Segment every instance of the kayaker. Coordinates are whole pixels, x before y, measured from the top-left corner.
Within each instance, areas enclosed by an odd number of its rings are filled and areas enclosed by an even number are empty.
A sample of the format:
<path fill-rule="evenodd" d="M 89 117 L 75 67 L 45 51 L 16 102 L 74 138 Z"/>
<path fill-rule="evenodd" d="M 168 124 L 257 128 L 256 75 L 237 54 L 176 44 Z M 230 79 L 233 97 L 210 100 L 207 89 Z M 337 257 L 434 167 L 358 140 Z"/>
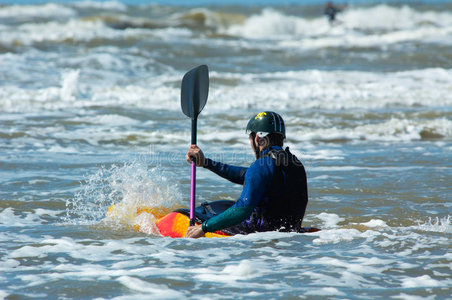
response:
<path fill-rule="evenodd" d="M 249 168 L 229 165 L 214 161 L 205 157 L 201 149 L 195 145 L 191 145 L 186 155 L 187 161 L 191 162 L 191 157 L 195 157 L 197 166 L 203 167 L 235 183 L 244 185 L 241 195 L 233 206 L 199 225 L 191 226 L 187 229 L 186 237 L 195 238 L 203 237 L 206 232 L 213 232 L 230 227 L 238 233 L 247 233 L 267 231 L 299 231 L 308 201 L 307 181 L 304 167 L 300 161 L 290 152 L 288 146 L 284 151 L 283 143 L 286 136 L 284 122 L 281 116 L 274 112 L 266 111 L 257 114 L 250 119 L 245 131 L 249 135 L 250 145 L 256 156 L 256 160 Z"/>

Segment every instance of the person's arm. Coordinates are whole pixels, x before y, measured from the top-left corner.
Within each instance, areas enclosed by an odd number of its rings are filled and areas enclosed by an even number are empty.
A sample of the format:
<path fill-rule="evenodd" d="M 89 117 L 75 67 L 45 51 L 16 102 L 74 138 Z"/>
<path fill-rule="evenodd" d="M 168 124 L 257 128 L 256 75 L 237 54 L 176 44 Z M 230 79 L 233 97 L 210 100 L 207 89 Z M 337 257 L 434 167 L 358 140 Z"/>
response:
<path fill-rule="evenodd" d="M 214 161 L 206 157 L 204 167 L 205 168 L 230 181 L 234 183 L 240 184 L 244 184 L 245 179 L 245 175 L 248 169 L 248 168 L 244 167 L 234 166 Z"/>
<path fill-rule="evenodd" d="M 240 184 L 244 183 L 245 174 L 248 168 L 243 167 L 233 166 L 217 162 L 214 161 L 205 157 L 202 151 L 199 147 L 195 145 L 191 145 L 188 150 L 186 157 L 187 162 L 191 162 L 192 158 L 195 158 L 197 166 L 206 168 L 212 171 L 222 177 L 229 180 L 234 183 Z"/>
<path fill-rule="evenodd" d="M 245 175 L 244 187 L 240 197 L 234 205 L 222 213 L 202 223 L 202 232 L 212 232 L 236 225 L 249 218 L 254 209 L 260 202 L 264 198 L 268 188 L 271 185 L 274 171 L 274 161 L 269 157 L 264 157 L 251 165 Z"/>

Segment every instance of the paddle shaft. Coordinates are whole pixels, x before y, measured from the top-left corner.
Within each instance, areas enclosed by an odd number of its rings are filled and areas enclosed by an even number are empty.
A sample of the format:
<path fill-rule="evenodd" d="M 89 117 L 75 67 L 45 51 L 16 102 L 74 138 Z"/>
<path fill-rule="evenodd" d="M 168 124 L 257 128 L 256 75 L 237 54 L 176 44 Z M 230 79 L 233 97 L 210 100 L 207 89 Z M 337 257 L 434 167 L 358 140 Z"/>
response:
<path fill-rule="evenodd" d="M 191 126 L 192 124 L 191 131 L 191 143 L 192 145 L 196 145 L 197 141 L 197 115 L 196 117 L 192 119 L 192 121 Z"/>
<path fill-rule="evenodd" d="M 194 215 L 195 207 L 195 203 L 196 183 L 196 164 L 195 159 L 192 159 L 191 168 L 191 185 L 190 204 L 190 226 L 194 226 L 195 224 Z"/>
<path fill-rule="evenodd" d="M 196 158 L 192 156 L 191 163 L 191 178 L 190 209 L 190 226 L 194 226 L 195 224 L 195 215 L 194 217 L 196 198 Z M 197 117 L 196 117 L 192 119 L 191 141 L 191 145 L 196 145 L 197 133 Z"/>

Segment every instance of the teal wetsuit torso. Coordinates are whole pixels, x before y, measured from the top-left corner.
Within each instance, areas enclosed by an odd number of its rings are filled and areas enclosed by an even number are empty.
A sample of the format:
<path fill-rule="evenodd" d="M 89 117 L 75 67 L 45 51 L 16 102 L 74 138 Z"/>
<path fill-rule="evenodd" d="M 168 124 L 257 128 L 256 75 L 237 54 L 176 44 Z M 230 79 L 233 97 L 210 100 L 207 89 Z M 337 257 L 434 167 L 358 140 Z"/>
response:
<path fill-rule="evenodd" d="M 262 157 L 258 159 L 248 168 L 228 165 L 207 159 L 205 168 L 235 183 L 244 185 L 242 192 L 236 203 L 224 212 L 202 223 L 203 232 L 211 232 L 227 228 L 232 233 L 245 233 L 280 230 L 285 231 L 296 231 L 301 228 L 301 224 L 308 200 L 306 176 L 304 168 L 300 161 L 287 150 L 285 152 L 280 146 L 274 146 L 262 152 Z M 278 156 L 283 157 L 282 161 Z"/>

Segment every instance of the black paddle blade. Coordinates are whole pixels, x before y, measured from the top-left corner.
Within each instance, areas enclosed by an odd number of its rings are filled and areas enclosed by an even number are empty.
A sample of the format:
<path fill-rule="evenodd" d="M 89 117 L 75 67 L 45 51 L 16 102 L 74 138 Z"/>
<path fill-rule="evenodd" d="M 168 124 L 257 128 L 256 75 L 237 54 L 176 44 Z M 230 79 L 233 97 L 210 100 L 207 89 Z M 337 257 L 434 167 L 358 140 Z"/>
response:
<path fill-rule="evenodd" d="M 208 67 L 205 65 L 200 65 L 186 73 L 183 78 L 181 86 L 181 104 L 182 110 L 185 115 L 189 117 L 193 120 L 195 120 L 204 107 L 207 101 L 208 95 L 209 86 L 209 82 Z"/>

